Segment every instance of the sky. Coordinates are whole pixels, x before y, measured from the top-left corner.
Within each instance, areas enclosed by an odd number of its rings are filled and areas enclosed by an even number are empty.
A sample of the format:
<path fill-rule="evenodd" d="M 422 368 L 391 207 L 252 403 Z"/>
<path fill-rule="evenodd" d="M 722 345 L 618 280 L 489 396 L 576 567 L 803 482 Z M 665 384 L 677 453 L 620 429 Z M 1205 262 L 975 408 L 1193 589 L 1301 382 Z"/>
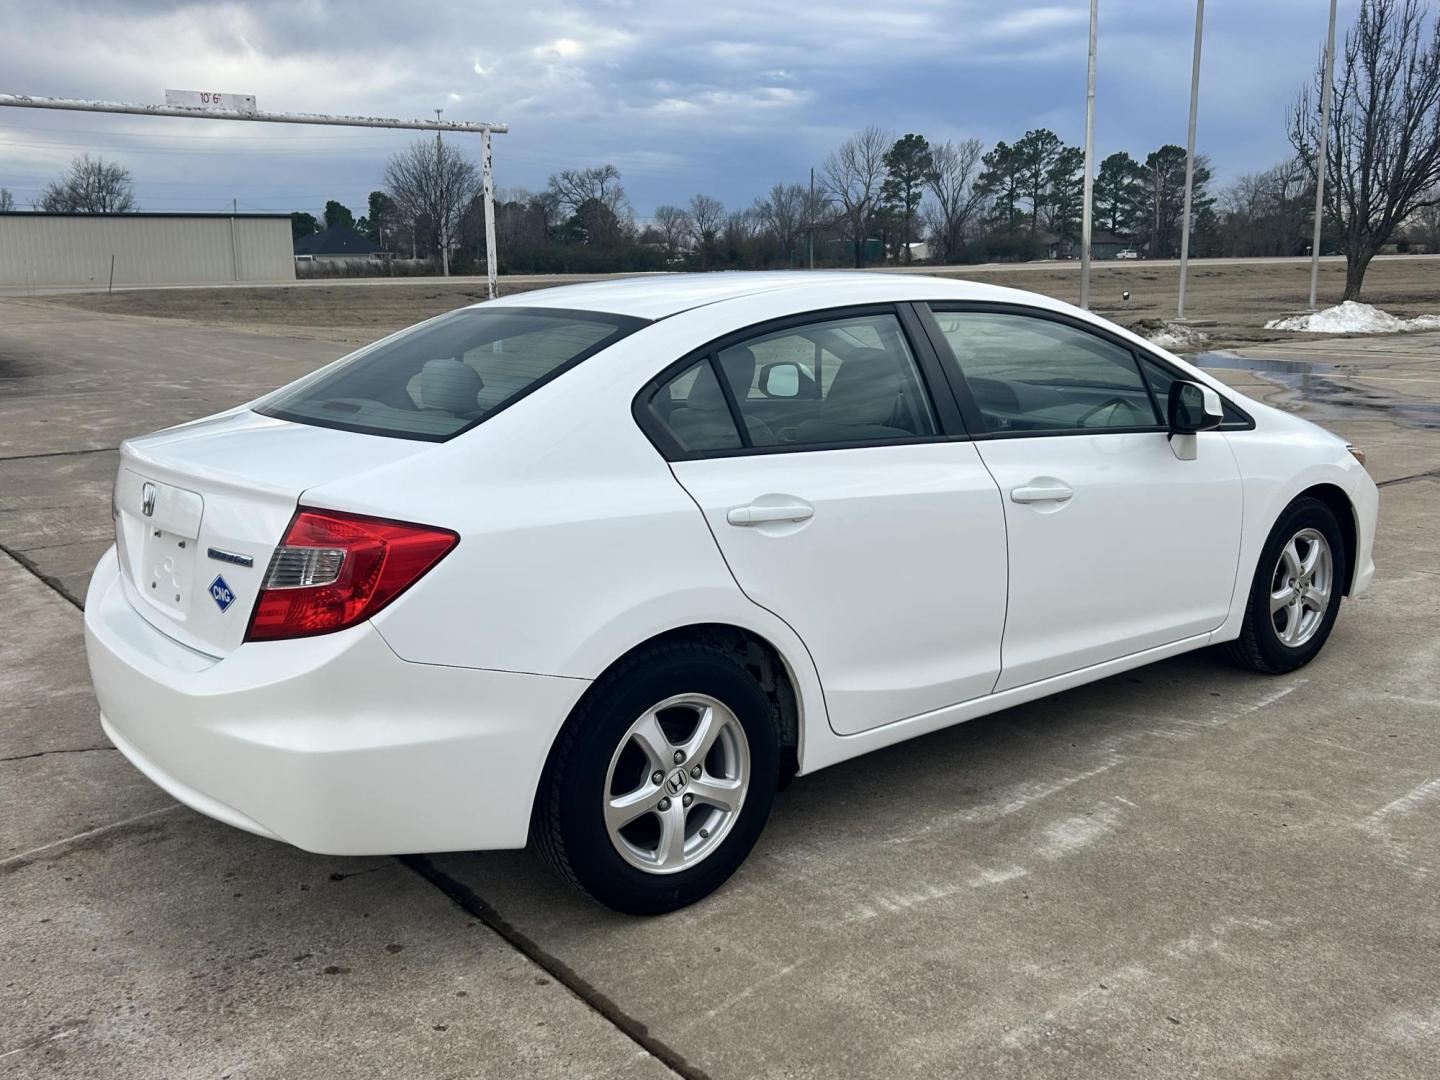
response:
<path fill-rule="evenodd" d="M 160 104 L 166 87 L 255 94 L 263 110 L 414 117 L 505 122 L 511 131 L 494 137 L 496 185 L 540 189 L 557 169 L 614 163 L 640 221 L 659 203 L 683 203 L 700 191 L 742 208 L 777 182 L 802 182 L 847 135 L 869 124 L 938 141 L 979 137 L 987 147 L 1043 125 L 1076 146 L 1083 141 L 1089 0 L 872 0 L 862 3 L 819 3 L 812 0 L 589 0 L 466 0 L 462 3 L 292 0 L 189 3 L 158 0 L 0 0 L 0 92 Z M 144 211 L 310 210 L 335 197 L 360 216 L 389 156 L 419 133 L 0 109 L 0 180 L 23 209 L 81 151 L 95 153 L 129 167 Z M 1221 184 L 1289 156 L 1284 114 L 1323 49 L 1328 0 L 1210 0 L 1206 7 L 1198 149 L 1210 156 Z M 1194 0 L 1100 0 L 1096 159 L 1123 148 L 1140 158 L 1160 144 L 1185 144 L 1195 12 Z M 1359 0 L 1340 3 L 1341 35 L 1352 19 Z M 461 149 L 478 160 L 479 138 L 459 136 Z"/>

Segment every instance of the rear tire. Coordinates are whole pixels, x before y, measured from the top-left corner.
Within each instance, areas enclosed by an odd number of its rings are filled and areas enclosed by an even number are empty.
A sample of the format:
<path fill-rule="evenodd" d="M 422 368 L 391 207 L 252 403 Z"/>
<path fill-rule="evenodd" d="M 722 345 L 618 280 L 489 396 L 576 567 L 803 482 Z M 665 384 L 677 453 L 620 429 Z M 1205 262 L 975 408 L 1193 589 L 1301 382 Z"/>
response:
<path fill-rule="evenodd" d="M 1249 592 L 1240 638 L 1221 647 L 1236 664 L 1267 674 L 1281 674 L 1298 669 L 1311 661 L 1323 647 L 1338 615 L 1349 566 L 1342 532 L 1332 510 L 1320 500 L 1304 496 L 1291 503 L 1281 514 L 1263 547 Z"/>
<path fill-rule="evenodd" d="M 767 820 L 778 784 L 779 739 L 769 700 L 738 657 L 716 644 L 685 641 L 655 644 L 631 656 L 597 682 L 567 721 L 543 773 L 532 819 L 532 837 L 542 857 L 569 883 L 610 908 L 632 914 L 658 914 L 692 904 L 721 886 L 746 858 Z"/>

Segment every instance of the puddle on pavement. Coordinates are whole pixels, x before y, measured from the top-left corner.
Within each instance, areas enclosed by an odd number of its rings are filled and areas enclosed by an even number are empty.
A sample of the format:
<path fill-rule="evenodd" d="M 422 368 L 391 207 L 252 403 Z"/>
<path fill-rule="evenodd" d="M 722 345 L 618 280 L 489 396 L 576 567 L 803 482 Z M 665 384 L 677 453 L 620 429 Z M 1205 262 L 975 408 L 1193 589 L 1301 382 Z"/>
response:
<path fill-rule="evenodd" d="M 1423 402 L 1386 393 L 1373 387 L 1355 385 L 1344 375 L 1335 374 L 1338 365 L 1316 361 L 1249 357 L 1223 352 L 1205 352 L 1193 360 L 1200 368 L 1251 371 L 1289 389 L 1303 406 L 1304 416 L 1319 420 L 1389 419 L 1415 429 L 1440 429 L 1440 403 Z M 1378 414 L 1369 417 L 1361 416 L 1356 412 Z"/>

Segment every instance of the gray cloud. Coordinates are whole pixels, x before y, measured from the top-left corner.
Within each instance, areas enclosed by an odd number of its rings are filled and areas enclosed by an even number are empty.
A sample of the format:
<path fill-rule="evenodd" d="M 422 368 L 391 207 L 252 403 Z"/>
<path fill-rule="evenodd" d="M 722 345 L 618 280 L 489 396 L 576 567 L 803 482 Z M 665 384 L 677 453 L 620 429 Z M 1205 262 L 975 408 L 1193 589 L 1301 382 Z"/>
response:
<path fill-rule="evenodd" d="M 267 109 L 417 116 L 504 120 L 513 128 L 495 144 L 498 183 L 536 187 L 561 166 L 614 161 L 639 211 L 704 190 L 738 206 L 777 180 L 800 180 L 843 135 L 870 122 L 936 137 L 1014 138 L 1029 127 L 1046 124 L 1074 143 L 1081 136 L 1087 7 L 1083 0 L 891 0 L 884 4 L 734 0 L 725 4 L 634 2 L 326 2 L 31 2 L 0 0 L 0 64 L 9 92 L 156 102 L 165 86 L 255 93 Z M 6 110 L 0 117 L 0 181 L 24 203 L 76 153 L 88 149 L 122 160 L 133 172 L 146 208 L 221 209 L 235 199 L 247 207 L 316 209 L 331 195 L 358 208 L 379 179 L 384 160 L 408 135 Z M 1210 0 L 1200 142 L 1225 175 L 1264 167 L 1287 153 L 1283 109 L 1312 68 L 1323 30 L 1323 4 L 1300 0 Z M 1183 142 L 1193 8 L 1186 0 L 1106 0 L 1102 5 L 1098 140 L 1102 152 L 1125 147 L 1140 155 L 1164 141 Z"/>

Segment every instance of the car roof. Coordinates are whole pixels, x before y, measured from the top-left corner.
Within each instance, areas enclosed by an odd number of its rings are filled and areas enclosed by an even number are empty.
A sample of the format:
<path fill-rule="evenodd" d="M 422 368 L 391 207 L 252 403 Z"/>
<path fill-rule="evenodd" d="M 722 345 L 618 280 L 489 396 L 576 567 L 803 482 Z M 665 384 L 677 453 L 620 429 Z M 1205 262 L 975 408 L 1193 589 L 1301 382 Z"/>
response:
<path fill-rule="evenodd" d="M 900 300 L 947 299 L 1021 303 L 1059 309 L 1069 306 L 1041 295 L 979 282 L 908 273 L 845 271 L 730 271 L 692 274 L 658 274 L 541 288 L 487 302 L 503 307 L 536 307 L 604 312 L 657 320 L 699 307 L 753 295 L 780 292 L 792 293 L 798 309 L 844 303 L 889 302 Z"/>

